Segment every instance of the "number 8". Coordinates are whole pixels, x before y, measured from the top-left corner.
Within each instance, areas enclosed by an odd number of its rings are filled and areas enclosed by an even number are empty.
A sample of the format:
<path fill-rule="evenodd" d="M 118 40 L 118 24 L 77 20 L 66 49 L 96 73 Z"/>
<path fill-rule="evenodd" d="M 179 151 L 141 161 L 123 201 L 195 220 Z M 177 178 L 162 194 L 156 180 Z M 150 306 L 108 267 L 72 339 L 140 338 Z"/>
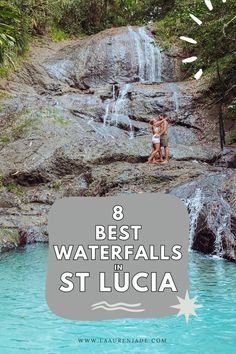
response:
<path fill-rule="evenodd" d="M 123 212 L 123 207 L 119 206 L 115 206 L 113 209 L 113 219 L 117 221 L 121 221 L 124 217 Z"/>

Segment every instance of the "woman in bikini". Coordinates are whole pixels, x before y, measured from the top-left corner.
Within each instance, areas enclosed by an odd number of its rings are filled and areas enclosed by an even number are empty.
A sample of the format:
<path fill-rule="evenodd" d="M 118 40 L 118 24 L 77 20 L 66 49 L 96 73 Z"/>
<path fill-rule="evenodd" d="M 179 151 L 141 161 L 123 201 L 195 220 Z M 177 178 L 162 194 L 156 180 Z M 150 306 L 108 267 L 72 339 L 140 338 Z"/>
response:
<path fill-rule="evenodd" d="M 159 163 L 163 162 L 161 150 L 160 141 L 160 131 L 161 131 L 160 127 L 163 122 L 163 120 L 159 120 L 153 119 L 150 121 L 150 125 L 152 129 L 153 134 L 152 141 L 152 151 L 150 156 L 148 160 L 148 163 Z M 156 157 L 159 152 L 159 154 L 160 160 L 157 160 Z"/>

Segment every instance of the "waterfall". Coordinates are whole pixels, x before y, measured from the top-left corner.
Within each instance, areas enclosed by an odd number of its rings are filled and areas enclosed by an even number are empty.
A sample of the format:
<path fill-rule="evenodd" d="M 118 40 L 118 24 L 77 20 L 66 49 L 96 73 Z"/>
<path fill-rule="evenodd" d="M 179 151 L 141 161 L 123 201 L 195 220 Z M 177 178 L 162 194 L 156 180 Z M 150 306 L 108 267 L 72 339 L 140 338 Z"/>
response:
<path fill-rule="evenodd" d="M 170 90 L 172 93 L 173 94 L 172 97 L 175 108 L 175 112 L 179 112 L 180 108 L 180 91 L 178 86 L 174 83 L 171 83 L 169 84 Z"/>
<path fill-rule="evenodd" d="M 162 76 L 162 60 L 161 51 L 158 45 L 154 41 L 152 37 L 148 35 L 144 27 L 140 28 L 136 31 L 131 27 L 129 25 L 128 29 L 132 40 L 134 40 L 137 58 L 138 58 L 138 74 L 140 82 L 161 82 Z"/>
<path fill-rule="evenodd" d="M 129 131 L 129 137 L 132 138 L 134 137 L 132 122 L 127 113 L 128 107 L 128 97 L 127 97 L 129 89 L 131 88 L 131 84 L 126 84 L 121 87 L 121 88 L 118 96 L 116 100 L 115 91 L 115 86 L 113 86 L 113 95 L 112 99 L 109 100 L 106 105 L 105 114 L 103 120 L 103 126 L 105 127 L 108 125 L 113 125 L 117 126 L 120 124 L 126 125 L 128 127 Z"/>
<path fill-rule="evenodd" d="M 120 114 L 121 115 L 125 115 L 126 107 L 126 103 L 128 91 L 130 89 L 131 85 L 129 84 L 125 84 L 121 89 L 119 93 L 119 95 L 116 101 L 115 102 L 113 109 L 113 112 L 112 112 L 116 120 L 116 124 L 118 124 Z"/>
<path fill-rule="evenodd" d="M 116 99 L 116 96 L 115 85 L 113 85 L 112 90 L 112 98 L 108 100 L 107 101 L 105 109 L 105 114 L 103 118 L 103 127 L 105 127 L 111 123 L 112 119 L 111 115 L 111 111 L 113 111 L 113 106 Z"/>
<path fill-rule="evenodd" d="M 106 105 L 105 114 L 103 120 L 103 125 L 105 128 L 108 123 L 109 115 L 110 111 L 110 107 L 111 105 L 109 101 Z"/>
<path fill-rule="evenodd" d="M 211 202 L 210 206 L 208 196 L 201 188 L 197 188 L 194 195 L 185 200 L 185 203 L 188 209 L 190 216 L 189 249 L 192 249 L 195 234 L 198 222 L 199 216 L 202 211 L 206 216 L 206 220 L 207 226 L 212 232 L 215 236 L 214 249 L 214 254 L 219 257 L 221 257 L 223 248 L 222 243 L 222 235 L 232 235 L 231 230 L 231 218 L 230 207 L 228 203 L 224 199 L 224 198 L 217 193 L 217 190 L 212 192 L 210 198 Z M 209 205 L 209 207 L 206 211 L 206 205 Z"/>
<path fill-rule="evenodd" d="M 223 222 L 223 224 L 219 226 L 219 227 L 216 233 L 215 246 L 215 252 L 218 257 L 222 256 L 223 245 L 222 244 L 222 234 L 227 226 L 227 216 L 225 216 Z"/>
<path fill-rule="evenodd" d="M 128 30 L 131 36 L 131 40 L 133 39 L 135 44 L 137 57 L 138 59 L 138 74 L 140 82 L 145 81 L 145 59 L 144 52 L 142 48 L 142 44 L 141 41 L 139 34 L 135 31 L 133 29 L 130 25 L 128 28 Z"/>
<path fill-rule="evenodd" d="M 189 199 L 186 201 L 186 205 L 189 210 L 190 217 L 190 221 L 189 240 L 189 249 L 192 249 L 193 241 L 194 236 L 197 224 L 199 214 L 201 210 L 202 206 L 202 195 L 201 190 L 202 189 L 198 188 L 193 198 Z"/>
<path fill-rule="evenodd" d="M 144 27 L 135 29 L 130 26 L 128 27 L 129 41 L 128 46 L 134 43 L 135 49 L 135 56 L 137 59 L 138 77 L 140 82 L 154 83 L 155 82 L 161 82 L 162 78 L 162 60 L 161 51 L 157 44 L 155 43 L 153 38 L 147 33 Z M 133 125 L 128 113 L 129 105 L 128 93 L 132 86 L 133 85 L 125 83 L 120 85 L 120 90 L 117 98 L 116 95 L 115 85 L 113 85 L 113 94 L 111 99 L 107 100 L 105 107 L 105 113 L 103 117 L 103 128 L 113 125 L 117 126 L 122 125 L 128 127 L 129 131 L 129 136 L 132 140 L 134 136 Z M 135 78 L 131 77 L 129 82 L 134 82 Z"/>
<path fill-rule="evenodd" d="M 230 235 L 231 231 L 231 226 L 230 207 L 228 203 L 226 202 L 222 196 L 219 196 L 219 198 L 215 203 L 215 212 L 213 215 L 209 214 L 208 217 L 208 221 L 212 226 L 212 230 L 213 228 L 216 237 L 215 240 L 215 252 L 217 256 L 221 257 L 223 248 L 222 241 L 222 235 L 224 235 L 225 231 L 228 230 Z M 214 207 L 214 203 L 213 202 L 212 207 Z"/>
<path fill-rule="evenodd" d="M 146 67 L 146 80 L 149 82 L 161 82 L 162 66 L 162 61 L 160 48 L 157 45 L 152 37 L 151 37 L 146 33 L 145 28 L 141 28 L 140 27 L 139 32 L 141 38 L 144 42 L 144 52 Z"/>

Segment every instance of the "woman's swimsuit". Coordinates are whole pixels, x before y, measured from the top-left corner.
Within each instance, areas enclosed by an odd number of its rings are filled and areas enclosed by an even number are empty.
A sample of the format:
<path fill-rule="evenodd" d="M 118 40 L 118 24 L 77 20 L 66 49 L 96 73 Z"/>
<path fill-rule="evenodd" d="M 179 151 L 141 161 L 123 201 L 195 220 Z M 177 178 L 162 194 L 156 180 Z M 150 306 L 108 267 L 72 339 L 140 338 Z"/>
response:
<path fill-rule="evenodd" d="M 160 136 L 155 135 L 160 133 L 160 128 L 158 127 L 155 128 L 154 129 L 154 133 L 155 133 L 152 138 L 152 143 L 155 144 L 160 144 Z"/>

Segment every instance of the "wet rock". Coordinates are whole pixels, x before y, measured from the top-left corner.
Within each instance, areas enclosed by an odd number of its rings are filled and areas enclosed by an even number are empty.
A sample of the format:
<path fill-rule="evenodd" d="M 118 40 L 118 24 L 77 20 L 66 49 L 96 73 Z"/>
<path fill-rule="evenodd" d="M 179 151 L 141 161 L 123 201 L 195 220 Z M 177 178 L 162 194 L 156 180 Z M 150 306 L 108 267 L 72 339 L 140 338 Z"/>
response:
<path fill-rule="evenodd" d="M 228 201 L 225 192 L 228 180 L 233 178 L 235 181 L 235 176 L 233 172 L 225 171 L 225 173 L 215 173 L 209 174 L 192 182 L 183 185 L 172 190 L 171 193 L 182 199 L 187 205 L 190 215 L 190 247 L 195 250 L 203 252 L 203 253 L 212 254 L 234 261 L 236 261 L 236 248 L 235 243 L 236 239 L 235 226 L 236 209 Z M 236 195 L 232 189 L 228 189 L 228 198 L 234 200 Z"/>
<path fill-rule="evenodd" d="M 195 234 L 198 235 L 194 241 L 194 243 L 192 246 L 193 249 L 200 252 L 207 254 L 216 254 L 215 251 L 216 235 L 215 237 L 214 231 L 209 228 L 206 216 L 204 212 L 200 212 L 199 215 L 198 219 L 198 223 L 196 227 Z"/>
<path fill-rule="evenodd" d="M 145 60 L 142 56 L 142 51 L 146 47 L 149 52 L 149 57 L 151 57 L 153 51 L 160 50 L 154 46 L 150 45 L 152 38 L 144 29 L 127 27 L 123 27 L 104 31 L 82 42 L 80 41 L 73 46 L 57 54 L 57 58 L 53 58 L 42 65 L 50 77 L 57 81 L 65 82 L 71 86 L 81 88 L 81 84 L 85 88 L 102 86 L 109 83 L 120 83 L 138 81 L 141 66 L 145 72 Z M 171 67 L 171 63 L 169 59 L 163 55 L 163 63 L 168 62 L 164 65 L 162 77 L 165 80 L 170 79 L 173 74 Z M 142 75 L 144 80 L 147 79 L 144 72 Z"/>
<path fill-rule="evenodd" d="M 24 234 L 27 240 L 28 245 L 29 244 L 36 243 L 47 243 L 48 241 L 48 236 L 47 225 L 43 225 L 45 226 L 37 226 L 31 227 L 25 230 L 24 229 Z"/>
<path fill-rule="evenodd" d="M 153 84 L 146 84 L 138 83 L 132 85 L 132 91 L 131 100 L 132 104 L 131 111 L 133 114 L 141 117 L 146 114 L 151 114 L 155 115 L 159 112 L 165 111 L 173 122 L 179 120 L 179 114 L 181 114 L 181 110 L 186 112 L 189 109 L 193 110 L 193 98 L 180 83 L 165 83 Z"/>

